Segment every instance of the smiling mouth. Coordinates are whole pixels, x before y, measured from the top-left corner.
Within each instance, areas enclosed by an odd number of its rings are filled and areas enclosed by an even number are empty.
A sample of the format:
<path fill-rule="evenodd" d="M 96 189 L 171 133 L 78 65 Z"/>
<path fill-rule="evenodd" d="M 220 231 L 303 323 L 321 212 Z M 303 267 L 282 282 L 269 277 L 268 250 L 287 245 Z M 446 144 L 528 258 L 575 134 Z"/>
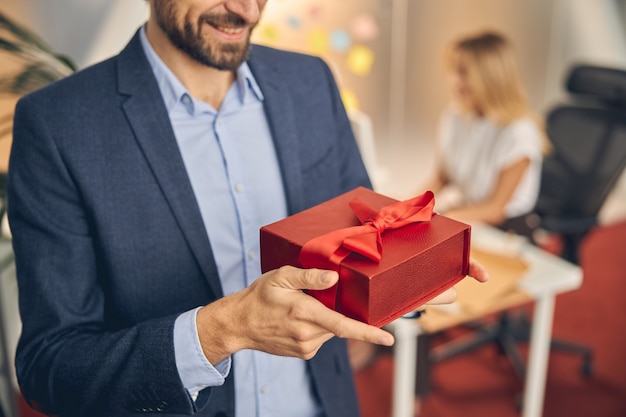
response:
<path fill-rule="evenodd" d="M 232 27 L 216 25 L 210 24 L 213 28 L 221 32 L 231 35 L 236 35 L 241 33 L 246 29 L 243 27 Z"/>

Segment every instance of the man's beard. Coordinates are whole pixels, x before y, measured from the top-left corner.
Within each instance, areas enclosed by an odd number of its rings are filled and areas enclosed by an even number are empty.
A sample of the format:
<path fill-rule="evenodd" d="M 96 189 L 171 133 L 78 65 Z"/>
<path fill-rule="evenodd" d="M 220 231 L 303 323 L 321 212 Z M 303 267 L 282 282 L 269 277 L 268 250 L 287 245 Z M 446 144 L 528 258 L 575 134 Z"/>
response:
<path fill-rule="evenodd" d="M 247 26 L 247 22 L 237 15 L 231 13 L 218 15 L 206 13 L 199 17 L 196 30 L 191 22 L 186 20 L 183 28 L 177 27 L 176 18 L 176 1 L 158 0 L 155 2 L 155 14 L 157 22 L 173 44 L 179 49 L 201 64 L 221 70 L 236 71 L 239 67 L 248 57 L 251 31 L 248 32 L 247 39 L 242 43 L 226 43 L 222 44 L 217 42 L 205 41 L 202 36 L 202 28 L 205 23 L 218 27 L 223 26 L 231 28 L 239 28 Z"/>

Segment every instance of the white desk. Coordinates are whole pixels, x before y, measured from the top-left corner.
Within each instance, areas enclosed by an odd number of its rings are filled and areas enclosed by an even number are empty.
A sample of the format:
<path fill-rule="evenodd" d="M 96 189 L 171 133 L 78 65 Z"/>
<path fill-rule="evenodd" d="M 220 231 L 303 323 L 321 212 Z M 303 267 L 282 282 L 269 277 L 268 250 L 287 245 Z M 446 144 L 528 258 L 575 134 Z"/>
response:
<path fill-rule="evenodd" d="M 472 230 L 472 245 L 486 249 L 496 249 L 514 253 L 527 263 L 528 269 L 518 284 L 519 288 L 529 294 L 536 304 L 533 316 L 523 402 L 522 417 L 538 417 L 542 414 L 553 319 L 555 300 L 556 295 L 579 288 L 582 283 L 582 270 L 577 266 L 542 250 L 527 242 L 517 239 L 512 242 L 506 234 L 494 228 L 482 225 L 473 225 Z M 422 332 L 417 319 L 399 319 L 387 325 L 396 337 L 394 352 L 395 360 L 392 417 L 413 417 L 417 346 L 417 336 Z"/>

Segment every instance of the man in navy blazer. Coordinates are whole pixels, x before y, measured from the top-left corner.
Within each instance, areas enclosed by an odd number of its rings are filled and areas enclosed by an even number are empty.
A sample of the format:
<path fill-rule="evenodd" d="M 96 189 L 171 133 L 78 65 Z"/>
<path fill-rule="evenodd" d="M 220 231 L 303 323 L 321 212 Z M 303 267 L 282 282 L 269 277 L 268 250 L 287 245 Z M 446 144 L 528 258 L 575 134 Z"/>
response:
<path fill-rule="evenodd" d="M 119 55 L 23 97 L 16 107 L 8 183 L 8 210 L 15 254 L 23 328 L 15 363 L 24 398 L 36 409 L 61 417 L 123 416 L 141 414 L 249 417 L 253 416 L 348 417 L 360 414 L 345 345 L 346 338 L 387 345 L 394 343 L 388 332 L 350 319 L 327 308 L 302 290 L 330 288 L 338 279 L 336 272 L 286 267 L 261 275 L 258 259 L 258 228 L 268 219 L 295 213 L 359 186 L 371 186 L 330 70 L 320 59 L 248 44 L 266 0 L 150 0 L 151 17 Z"/>
<path fill-rule="evenodd" d="M 209 238 L 195 191 L 159 84 L 139 32 L 119 55 L 24 97 L 16 107 L 8 189 L 9 213 L 16 259 L 23 330 L 16 361 L 21 389 L 31 406 L 57 416 L 120 416 L 157 413 L 162 415 L 237 416 L 235 393 L 252 381 L 237 381 L 232 377 L 238 361 L 228 362 L 235 351 L 250 349 L 303 360 L 314 406 L 310 415 L 342 417 L 359 415 L 344 337 L 390 345 L 394 338 L 383 330 L 351 320 L 325 308 L 301 289 L 330 287 L 338 278 L 334 272 L 289 268 L 268 272 L 240 291 L 225 296 L 214 248 L 220 243 Z M 370 185 L 330 70 L 320 59 L 253 45 L 248 53 L 249 34 L 258 19 L 265 0 L 152 1 L 145 37 L 193 98 L 219 109 L 228 90 L 236 86 L 240 64 L 246 63 L 263 96 L 263 110 L 271 137 L 288 215 L 295 213 L 356 187 Z M 210 364 L 224 363 L 222 383 L 191 393 L 182 382 L 174 341 L 175 321 L 182 313 L 197 309 L 197 344 Z M 210 45 L 226 62 L 203 64 L 189 51 L 185 36 Z M 272 412 L 259 407 L 257 415 L 281 415 L 280 402 Z M 304 399 L 286 398 L 293 403 Z"/>

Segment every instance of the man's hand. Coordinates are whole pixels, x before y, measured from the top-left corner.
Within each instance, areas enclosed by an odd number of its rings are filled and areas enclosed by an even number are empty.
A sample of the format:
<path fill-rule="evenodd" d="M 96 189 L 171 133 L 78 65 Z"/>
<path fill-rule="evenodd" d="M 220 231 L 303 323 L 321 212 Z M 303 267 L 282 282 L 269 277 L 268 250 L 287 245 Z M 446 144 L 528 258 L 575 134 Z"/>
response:
<path fill-rule="evenodd" d="M 244 349 L 254 349 L 277 355 L 311 359 L 325 342 L 334 336 L 390 346 L 394 343 L 394 337 L 389 333 L 376 327 L 349 318 L 326 307 L 316 299 L 304 293 L 304 289 L 324 289 L 332 287 L 338 280 L 337 272 L 314 269 L 300 269 L 287 266 L 264 274 L 244 290 L 218 300 L 199 310 L 196 323 L 201 344 L 206 357 L 214 365 L 237 351 Z"/>

